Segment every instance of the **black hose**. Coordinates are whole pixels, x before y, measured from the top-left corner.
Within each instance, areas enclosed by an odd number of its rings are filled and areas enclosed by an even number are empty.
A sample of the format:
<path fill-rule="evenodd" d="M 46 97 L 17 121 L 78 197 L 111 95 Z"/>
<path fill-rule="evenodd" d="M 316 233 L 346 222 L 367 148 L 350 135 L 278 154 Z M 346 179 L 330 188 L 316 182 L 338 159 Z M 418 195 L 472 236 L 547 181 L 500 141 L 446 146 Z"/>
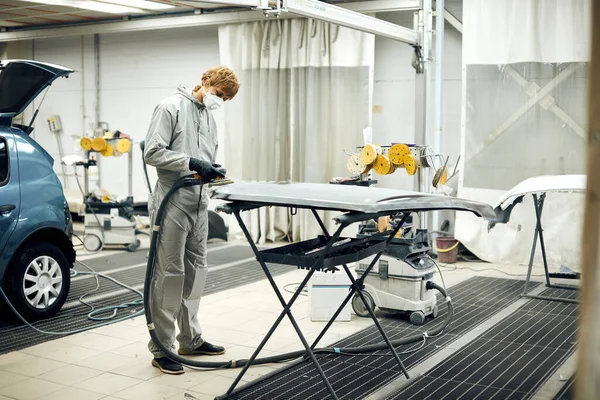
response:
<path fill-rule="evenodd" d="M 249 359 L 224 362 L 214 362 L 198 361 L 185 358 L 173 352 L 160 341 L 156 333 L 151 314 L 150 303 L 152 284 L 156 260 L 157 243 L 159 239 L 161 222 L 163 218 L 168 201 L 175 192 L 184 187 L 201 186 L 202 193 L 203 182 L 197 176 L 191 175 L 182 178 L 175 183 L 165 196 L 160 205 L 154 220 L 144 287 L 144 306 L 147 325 L 152 340 L 167 357 L 173 361 L 196 368 L 233 368 L 245 366 Z M 446 298 L 448 312 L 444 323 L 430 332 L 426 332 L 391 341 L 392 345 L 396 347 L 420 341 L 424 339 L 438 335 L 446 328 L 453 319 L 454 309 L 446 290 L 433 282 L 429 281 L 426 285 L 427 290 L 436 289 Z M 355 354 L 386 349 L 389 348 L 385 342 L 368 346 L 347 348 L 316 348 L 313 353 Z M 302 357 L 306 354 L 306 349 L 263 358 L 257 358 L 253 361 L 252 365 L 284 362 Z"/>
<path fill-rule="evenodd" d="M 140 146 L 142 154 L 142 161 L 144 174 L 146 183 L 150 194 L 152 194 L 152 190 L 148 175 L 147 168 L 146 164 L 144 160 L 145 142 L 146 141 L 140 141 Z"/>

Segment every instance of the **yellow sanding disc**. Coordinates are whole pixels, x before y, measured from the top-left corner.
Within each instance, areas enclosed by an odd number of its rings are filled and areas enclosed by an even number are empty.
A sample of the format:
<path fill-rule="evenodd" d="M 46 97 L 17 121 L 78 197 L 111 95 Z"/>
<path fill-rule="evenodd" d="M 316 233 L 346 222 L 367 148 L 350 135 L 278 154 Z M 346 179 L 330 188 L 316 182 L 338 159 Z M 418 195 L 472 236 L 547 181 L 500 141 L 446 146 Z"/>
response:
<path fill-rule="evenodd" d="M 117 143 L 117 150 L 121 153 L 128 153 L 131 147 L 131 142 L 127 139 L 120 139 Z"/>
<path fill-rule="evenodd" d="M 388 175 L 390 175 L 394 173 L 396 171 L 397 167 L 396 165 L 391 162 L 390 163 L 390 171 L 389 169 Z"/>
<path fill-rule="evenodd" d="M 347 167 L 350 173 L 354 175 L 359 175 L 367 173 L 371 168 L 371 166 L 365 165 L 361 160 L 360 154 L 354 154 L 348 158 Z"/>
<path fill-rule="evenodd" d="M 376 158 L 375 163 L 374 161 L 373 167 L 375 171 L 376 172 L 381 175 L 387 175 L 390 173 L 391 167 L 392 164 L 387 156 L 379 154 Z"/>
<path fill-rule="evenodd" d="M 114 151 L 114 148 L 109 144 L 108 143 L 104 149 L 100 151 L 101 155 L 105 157 L 109 157 L 113 155 Z"/>
<path fill-rule="evenodd" d="M 80 144 L 81 148 L 86 151 L 90 151 L 92 148 L 92 141 L 91 139 L 87 137 L 83 137 L 82 139 L 81 137 Z"/>
<path fill-rule="evenodd" d="M 404 157 L 410 154 L 410 150 L 408 146 L 404 144 L 398 143 L 391 146 L 391 147 L 388 151 L 388 156 L 391 162 L 396 165 L 402 165 L 404 161 Z"/>
<path fill-rule="evenodd" d="M 410 155 L 406 155 L 403 159 L 403 163 L 405 167 L 407 173 L 412 176 L 416 173 L 417 166 L 416 165 L 415 159 L 409 154 Z"/>
<path fill-rule="evenodd" d="M 95 151 L 100 151 L 104 150 L 107 145 L 106 139 L 99 137 L 92 139 L 92 149 Z"/>
<path fill-rule="evenodd" d="M 441 167 L 437 170 L 436 171 L 432 180 L 432 186 L 437 188 L 438 185 L 443 172 L 443 167 Z"/>
<path fill-rule="evenodd" d="M 370 144 L 366 144 L 361 151 L 360 157 L 362 162 L 366 165 L 371 165 L 376 159 L 378 155 L 382 154 L 382 148 L 378 145 Z"/>
<path fill-rule="evenodd" d="M 445 185 L 448 179 L 448 172 L 445 168 L 444 171 L 440 179 L 440 183 Z"/>

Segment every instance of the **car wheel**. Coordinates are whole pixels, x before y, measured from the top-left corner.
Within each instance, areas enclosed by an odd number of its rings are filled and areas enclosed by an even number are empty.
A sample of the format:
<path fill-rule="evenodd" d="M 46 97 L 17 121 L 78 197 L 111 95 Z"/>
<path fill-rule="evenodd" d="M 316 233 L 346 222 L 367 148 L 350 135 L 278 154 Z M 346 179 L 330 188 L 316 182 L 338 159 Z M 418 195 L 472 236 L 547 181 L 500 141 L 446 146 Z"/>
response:
<path fill-rule="evenodd" d="M 62 307 L 67 297 L 70 287 L 70 271 L 67 259 L 61 250 L 53 244 L 42 242 L 22 250 L 17 253 L 9 268 L 9 299 L 20 314 L 28 320 L 44 319 L 55 315 Z"/>

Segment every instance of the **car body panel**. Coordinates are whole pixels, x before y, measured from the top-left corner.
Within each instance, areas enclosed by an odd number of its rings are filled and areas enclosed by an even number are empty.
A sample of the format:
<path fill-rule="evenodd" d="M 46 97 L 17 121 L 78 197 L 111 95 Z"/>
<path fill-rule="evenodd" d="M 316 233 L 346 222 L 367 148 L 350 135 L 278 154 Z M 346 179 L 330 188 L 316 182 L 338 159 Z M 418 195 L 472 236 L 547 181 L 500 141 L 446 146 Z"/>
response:
<path fill-rule="evenodd" d="M 494 206 L 494 210 L 496 214 L 496 220 L 489 223 L 489 229 L 491 229 L 498 223 L 508 223 L 511 217 L 512 211 L 515 206 L 523 201 L 524 196 L 531 194 L 556 193 L 578 193 L 585 192 L 587 183 L 587 176 L 583 174 L 572 174 L 570 175 L 547 175 L 532 177 L 521 182 L 507 192 L 498 200 Z"/>
<path fill-rule="evenodd" d="M 0 184 L 0 207 L 7 206 L 14 207 L 14 209 L 0 213 L 0 254 L 2 254 L 4 249 L 12 236 L 14 232 L 18 222 L 21 205 L 18 159 L 17 155 L 14 135 L 10 132 L 2 132 L 0 127 L 0 157 L 7 156 L 8 173 L 6 178 Z M 2 272 L 2 260 L 0 257 L 0 277 Z M 1 160 L 0 162 L 5 162 L 5 160 Z"/>
<path fill-rule="evenodd" d="M 235 202 L 244 202 L 265 205 L 335 210 L 345 212 L 360 212 L 369 213 L 392 212 L 411 212 L 441 210 L 469 211 L 488 220 L 492 220 L 496 217 L 490 205 L 469 200 L 439 195 L 393 189 L 325 184 L 319 183 L 282 183 L 259 182 L 255 183 L 237 183 L 215 187 L 212 193 L 212 198 Z"/>
<path fill-rule="evenodd" d="M 68 76 L 74 70 L 60 66 L 52 64 L 29 60 L 9 60 L 0 62 L 0 121 L 11 118 L 22 113 L 37 96 L 57 79 L 64 76 Z"/>

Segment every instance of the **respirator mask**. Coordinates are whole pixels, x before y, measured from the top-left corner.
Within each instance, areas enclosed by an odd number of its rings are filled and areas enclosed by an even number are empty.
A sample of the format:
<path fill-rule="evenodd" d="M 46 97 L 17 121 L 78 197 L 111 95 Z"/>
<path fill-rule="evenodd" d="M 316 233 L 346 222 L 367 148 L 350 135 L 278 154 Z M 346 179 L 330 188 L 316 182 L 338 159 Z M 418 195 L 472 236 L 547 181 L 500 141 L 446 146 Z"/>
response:
<path fill-rule="evenodd" d="M 207 90 L 204 96 L 203 103 L 206 107 L 209 110 L 213 111 L 219 108 L 223 105 L 223 99 L 215 95 L 208 91 Z"/>

